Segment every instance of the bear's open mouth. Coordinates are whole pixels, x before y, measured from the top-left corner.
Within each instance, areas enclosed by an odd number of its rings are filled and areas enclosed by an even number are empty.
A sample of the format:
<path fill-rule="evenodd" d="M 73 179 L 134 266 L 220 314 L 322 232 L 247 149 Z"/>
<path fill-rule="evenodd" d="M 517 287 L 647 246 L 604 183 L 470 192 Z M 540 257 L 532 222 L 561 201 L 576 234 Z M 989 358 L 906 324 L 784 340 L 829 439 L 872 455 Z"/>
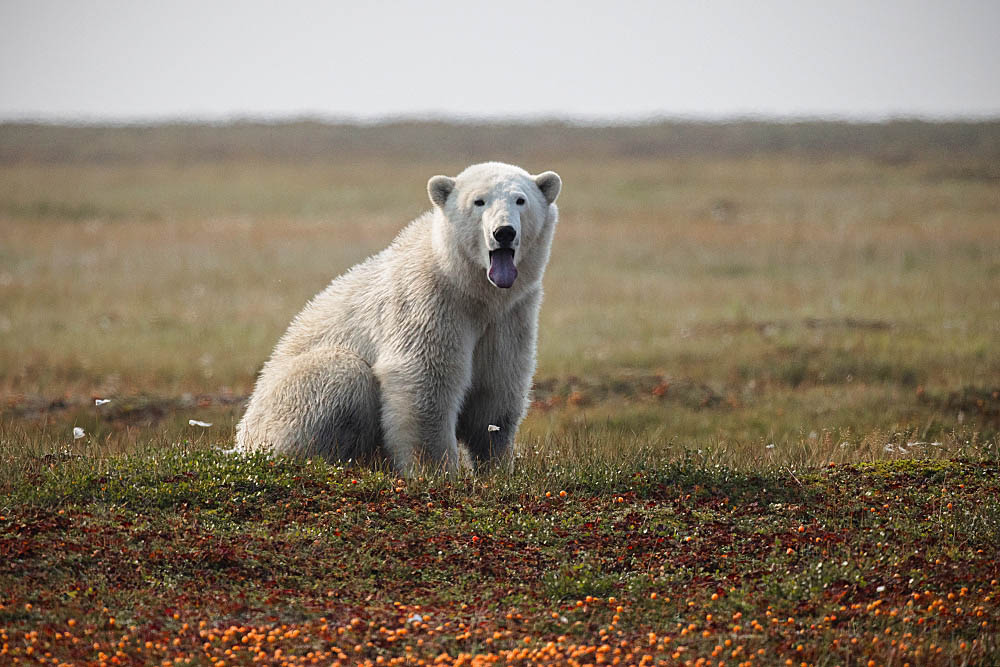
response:
<path fill-rule="evenodd" d="M 517 276 L 517 270 L 514 264 L 514 257 L 515 251 L 511 248 L 503 248 L 490 251 L 490 265 L 488 273 L 489 280 L 496 286 L 500 288 L 508 288 L 512 286 Z"/>

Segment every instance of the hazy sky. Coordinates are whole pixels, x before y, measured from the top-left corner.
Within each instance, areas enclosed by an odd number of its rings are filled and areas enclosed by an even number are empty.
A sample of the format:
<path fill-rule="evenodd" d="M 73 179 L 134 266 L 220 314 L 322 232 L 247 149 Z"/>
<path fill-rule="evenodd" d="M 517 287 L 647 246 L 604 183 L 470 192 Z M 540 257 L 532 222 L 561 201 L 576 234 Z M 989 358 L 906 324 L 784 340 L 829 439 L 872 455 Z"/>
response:
<path fill-rule="evenodd" d="M 378 117 L 389 115 L 560 116 L 601 119 L 652 115 L 725 116 L 748 114 L 791 116 L 812 115 L 875 118 L 890 116 L 1000 116 L 1000 0 L 930 2 L 921 0 L 660 1 L 454 0 L 445 2 L 247 1 L 236 2 L 127 0 L 0 0 L 0 118 L 115 120 L 307 115 Z"/>

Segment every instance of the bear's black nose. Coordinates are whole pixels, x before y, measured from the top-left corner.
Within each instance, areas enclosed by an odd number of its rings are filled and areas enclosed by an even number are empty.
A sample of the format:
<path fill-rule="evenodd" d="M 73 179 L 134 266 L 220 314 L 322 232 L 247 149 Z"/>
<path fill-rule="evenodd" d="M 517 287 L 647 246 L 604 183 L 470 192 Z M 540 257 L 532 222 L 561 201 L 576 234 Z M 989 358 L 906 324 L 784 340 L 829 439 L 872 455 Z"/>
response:
<path fill-rule="evenodd" d="M 516 236 L 516 231 L 513 226 L 502 226 L 496 229 L 493 233 L 494 238 L 504 247 L 508 247 L 513 241 Z"/>

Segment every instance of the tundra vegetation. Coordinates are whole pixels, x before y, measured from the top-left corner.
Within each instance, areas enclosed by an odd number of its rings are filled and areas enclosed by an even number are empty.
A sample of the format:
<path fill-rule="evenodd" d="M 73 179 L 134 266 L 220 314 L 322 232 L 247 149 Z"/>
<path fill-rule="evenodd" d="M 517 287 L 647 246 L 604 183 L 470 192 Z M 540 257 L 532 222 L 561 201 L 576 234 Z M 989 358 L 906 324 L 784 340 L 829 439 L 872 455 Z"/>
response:
<path fill-rule="evenodd" d="M 317 124 L 124 127 L 0 125 L 0 663 L 181 664 L 432 664 L 437 663 L 910 665 L 998 664 L 1000 652 L 1000 123 L 882 124 L 655 123 L 633 128 L 593 128 L 554 124 L 490 126 L 402 123 L 362 127 Z M 334 276 L 381 247 L 426 207 L 425 180 L 486 158 L 557 170 L 563 178 L 559 228 L 546 278 L 533 406 L 518 435 L 519 453 L 512 467 L 447 479 L 433 470 L 409 479 L 347 465 L 225 454 L 256 372 L 293 314 Z"/>

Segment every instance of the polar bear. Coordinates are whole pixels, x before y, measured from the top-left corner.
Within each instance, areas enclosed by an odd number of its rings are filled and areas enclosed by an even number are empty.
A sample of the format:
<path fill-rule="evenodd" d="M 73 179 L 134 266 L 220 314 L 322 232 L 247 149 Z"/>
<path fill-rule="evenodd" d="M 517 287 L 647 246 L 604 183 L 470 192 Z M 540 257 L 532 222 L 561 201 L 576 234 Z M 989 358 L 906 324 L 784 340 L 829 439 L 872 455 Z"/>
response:
<path fill-rule="evenodd" d="M 340 461 L 386 459 L 393 469 L 404 474 L 423 464 L 455 472 L 459 464 L 459 442 L 463 442 L 476 468 L 511 455 L 516 430 L 525 413 L 536 360 L 537 319 L 542 298 L 542 280 L 558 218 L 555 202 L 562 187 L 560 176 L 550 170 L 534 176 L 514 165 L 492 162 L 470 166 L 456 177 L 433 176 L 426 186 L 433 208 L 403 229 L 389 247 L 335 279 L 296 316 L 261 371 L 238 429 L 236 451 L 262 451 Z"/>

